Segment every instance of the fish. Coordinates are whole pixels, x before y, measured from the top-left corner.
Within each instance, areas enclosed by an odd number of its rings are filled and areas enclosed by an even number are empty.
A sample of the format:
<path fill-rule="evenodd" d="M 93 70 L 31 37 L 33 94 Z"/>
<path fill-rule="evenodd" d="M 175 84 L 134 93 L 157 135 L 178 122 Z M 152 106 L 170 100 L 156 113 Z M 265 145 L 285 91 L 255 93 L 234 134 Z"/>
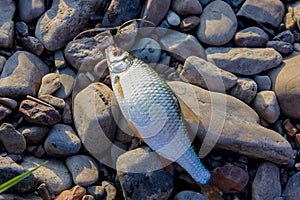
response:
<path fill-rule="evenodd" d="M 211 174 L 201 162 L 192 147 L 188 134 L 188 130 L 183 121 L 182 106 L 179 101 L 180 101 L 172 91 L 165 81 L 161 78 L 157 72 L 146 63 L 140 59 L 135 57 L 128 52 L 114 45 L 110 45 L 105 51 L 108 66 L 110 74 L 111 84 L 121 111 L 130 126 L 139 139 L 143 140 L 148 146 L 160 156 L 178 164 L 194 179 L 196 183 L 204 185 L 208 183 L 211 178 Z"/>

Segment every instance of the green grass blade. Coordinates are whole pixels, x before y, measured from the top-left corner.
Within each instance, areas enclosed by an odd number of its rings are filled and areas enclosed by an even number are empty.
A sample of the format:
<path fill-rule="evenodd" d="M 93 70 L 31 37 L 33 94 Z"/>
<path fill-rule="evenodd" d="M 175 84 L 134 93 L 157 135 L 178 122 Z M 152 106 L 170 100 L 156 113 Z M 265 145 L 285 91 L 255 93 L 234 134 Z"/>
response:
<path fill-rule="evenodd" d="M 42 163 L 36 167 L 15 177 L 0 185 L 0 193 L 2 193 L 8 189 L 12 187 L 27 177 L 33 172 L 38 169 L 42 166 L 43 166 L 49 161 L 46 161 Z"/>

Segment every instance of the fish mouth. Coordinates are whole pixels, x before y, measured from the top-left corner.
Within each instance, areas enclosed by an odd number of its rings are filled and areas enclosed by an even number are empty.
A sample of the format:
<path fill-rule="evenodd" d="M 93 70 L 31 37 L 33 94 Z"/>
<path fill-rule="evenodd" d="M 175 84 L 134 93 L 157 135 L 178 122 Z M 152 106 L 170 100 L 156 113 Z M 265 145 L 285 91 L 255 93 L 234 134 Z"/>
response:
<path fill-rule="evenodd" d="M 110 66 L 111 62 L 112 64 L 110 57 L 111 51 L 112 53 L 114 49 L 115 49 L 117 48 L 113 45 L 109 45 L 105 50 L 105 54 L 108 66 Z"/>

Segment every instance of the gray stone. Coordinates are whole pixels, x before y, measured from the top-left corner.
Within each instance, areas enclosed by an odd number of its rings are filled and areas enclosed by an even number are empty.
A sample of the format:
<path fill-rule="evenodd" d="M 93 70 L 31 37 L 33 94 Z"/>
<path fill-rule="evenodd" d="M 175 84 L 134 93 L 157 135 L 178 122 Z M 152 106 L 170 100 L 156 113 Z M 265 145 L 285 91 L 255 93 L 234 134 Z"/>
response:
<path fill-rule="evenodd" d="M 24 22 L 18 22 L 15 24 L 15 28 L 17 33 L 20 37 L 24 37 L 28 36 L 29 32 L 28 34 L 28 27 L 26 23 Z"/>
<path fill-rule="evenodd" d="M 44 47 L 42 43 L 35 37 L 29 36 L 21 38 L 22 43 L 25 48 L 30 52 L 38 56 L 39 56 L 43 53 L 44 49 Z"/>
<path fill-rule="evenodd" d="M 45 5 L 44 0 L 21 0 L 23 1 L 18 1 L 18 15 L 21 21 L 27 22 L 31 22 L 35 19 L 41 16 L 45 10 Z"/>
<path fill-rule="evenodd" d="M 294 43 L 293 45 L 294 51 L 300 52 L 300 43 Z"/>
<path fill-rule="evenodd" d="M 207 57 L 207 61 L 214 63 L 218 67 L 227 71 L 234 73 L 245 75 L 254 75 L 267 70 L 277 67 L 282 61 L 282 56 L 276 51 L 272 48 L 245 48 L 215 47 L 211 47 L 206 49 Z"/>
<path fill-rule="evenodd" d="M 152 152 L 147 148 L 137 148 L 137 149 L 129 151 L 123 154 L 118 158 L 117 163 L 117 172 L 121 186 L 123 192 L 124 198 L 129 199 L 168 199 L 170 196 L 174 185 L 173 180 L 173 176 L 164 169 L 158 156 L 156 153 Z"/>
<path fill-rule="evenodd" d="M 201 14 L 202 11 L 202 7 L 199 1 L 197 0 L 173 0 L 172 3 L 172 9 L 177 13 L 181 15 L 197 15 Z"/>
<path fill-rule="evenodd" d="M 284 191 L 283 192 L 282 196 L 284 199 L 285 200 L 298 200 L 300 195 L 300 172 L 298 172 L 291 177 L 290 177 L 287 183 Z"/>
<path fill-rule="evenodd" d="M 208 62 L 203 59 L 199 58 L 195 56 L 191 56 L 186 59 L 186 60 L 181 70 L 180 69 L 178 70 L 179 76 L 181 79 L 193 84 L 197 85 L 203 88 L 207 89 L 211 91 L 222 91 L 224 92 L 229 89 L 235 85 L 237 81 L 237 77 L 229 72 L 223 70 Z"/>
<path fill-rule="evenodd" d="M 267 24 L 273 26 L 274 28 L 278 28 L 283 18 L 285 9 L 283 3 L 279 0 L 246 0 L 237 14 L 238 17 L 244 17 L 255 21 L 261 24 Z"/>
<path fill-rule="evenodd" d="M 193 35 L 172 31 L 160 39 L 160 42 L 164 50 L 168 51 L 173 57 L 182 62 L 188 57 L 191 56 L 196 56 L 205 59 L 206 57 L 205 51 L 204 49 L 199 42 Z"/>
<path fill-rule="evenodd" d="M 17 103 L 14 99 L 12 99 L 4 97 L 0 97 L 0 104 L 4 105 L 8 107 L 13 110 L 16 108 L 18 104 Z"/>
<path fill-rule="evenodd" d="M 269 41 L 268 43 L 267 41 L 266 47 L 273 48 L 280 53 L 284 55 L 292 53 L 294 49 L 292 44 L 287 42 L 279 41 Z"/>
<path fill-rule="evenodd" d="M 261 28 L 255 27 L 249 27 L 247 28 L 242 30 L 236 33 L 234 39 L 237 46 L 246 47 L 265 47 L 266 43 L 269 41 L 269 37 Z"/>
<path fill-rule="evenodd" d="M 117 45 L 123 49 L 130 51 L 132 46 L 133 46 L 136 40 L 136 37 L 138 33 L 138 23 L 135 21 L 132 22 L 126 26 L 124 26 L 121 30 L 120 28 L 120 33 L 115 36 L 114 40 L 116 41 Z"/>
<path fill-rule="evenodd" d="M 289 43 L 292 43 L 290 44 L 294 43 L 294 37 L 293 33 L 289 30 L 285 30 L 287 31 L 284 31 L 280 33 L 273 38 L 274 41 L 281 41 Z"/>
<path fill-rule="evenodd" d="M 53 95 L 56 97 L 63 99 L 66 99 L 72 93 L 75 80 L 76 76 L 76 74 L 70 67 L 66 67 L 64 68 L 59 70 L 58 73 L 59 73 L 60 87 Z"/>
<path fill-rule="evenodd" d="M 64 106 L 62 115 L 63 121 L 65 124 L 69 124 L 73 123 L 72 109 L 71 108 L 72 104 L 72 100 L 73 99 L 70 98 L 66 99 L 65 104 L 65 108 Z"/>
<path fill-rule="evenodd" d="M 73 155 L 75 156 L 68 157 L 66 160 L 66 165 L 72 175 L 73 181 L 76 185 L 79 185 L 85 187 L 89 186 L 93 184 L 98 180 L 99 174 L 97 166 L 94 160 L 91 158 L 87 156 L 83 155 Z"/>
<path fill-rule="evenodd" d="M 168 15 L 167 13 L 166 19 L 169 24 L 173 26 L 177 26 L 179 25 L 181 21 L 179 16 L 174 12 L 171 10 L 169 10 Z"/>
<path fill-rule="evenodd" d="M 44 199 L 40 197 L 33 194 L 24 194 L 20 195 L 14 194 L 0 194 L 0 200 L 29 200 L 27 199 L 34 200 L 42 200 Z"/>
<path fill-rule="evenodd" d="M 104 199 L 111 200 L 116 199 L 117 190 L 116 189 L 112 184 L 106 181 L 103 181 L 100 186 L 91 186 L 87 188 L 88 193 L 92 195 L 96 199 Z"/>
<path fill-rule="evenodd" d="M 36 95 L 40 85 L 42 77 L 46 74 L 49 70 L 48 66 L 41 60 L 36 56 L 30 53 L 23 51 L 18 51 L 12 55 L 6 62 L 0 77 L 0 90 L 1 96 L 12 97 L 17 97 L 21 96 L 30 95 L 34 96 Z"/>
<path fill-rule="evenodd" d="M 55 73 L 50 73 L 43 76 L 42 81 L 42 83 L 39 90 L 38 95 L 38 96 L 51 94 L 60 88 L 60 78 L 59 74 Z"/>
<path fill-rule="evenodd" d="M 161 48 L 158 42 L 151 38 L 143 38 L 139 40 L 138 40 L 134 46 L 132 48 L 132 54 L 137 57 L 141 59 L 147 63 L 156 63 L 159 61 L 161 54 Z"/>
<path fill-rule="evenodd" d="M 256 83 L 258 88 L 257 90 L 258 92 L 263 91 L 267 91 L 271 89 L 271 85 L 272 85 L 270 77 L 266 75 L 255 75 L 253 78 L 253 79 Z"/>
<path fill-rule="evenodd" d="M 9 116 L 12 112 L 10 109 L 0 104 L 0 121 L 4 120 L 5 118 Z"/>
<path fill-rule="evenodd" d="M 180 26 L 180 30 L 184 32 L 187 32 L 195 28 L 199 25 L 200 21 L 200 18 L 196 16 L 191 16 L 184 18 L 181 22 Z"/>
<path fill-rule="evenodd" d="M 273 200 L 276 198 L 281 196 L 281 192 L 280 173 L 279 169 L 275 164 L 268 162 L 263 162 L 259 166 L 252 184 L 252 200 L 259 200 L 263 199 L 268 200 Z"/>
<path fill-rule="evenodd" d="M 223 1 L 219 0 L 216 0 L 207 5 L 203 11 L 200 17 L 200 23 L 199 27 L 197 31 L 197 36 L 201 42 L 211 45 L 220 46 L 225 44 L 229 42 L 234 36 L 235 32 L 237 28 L 237 20 L 235 15 L 233 11 L 229 5 Z"/>
<path fill-rule="evenodd" d="M 251 79 L 247 78 L 240 78 L 237 80 L 237 84 L 230 90 L 229 94 L 239 99 L 248 104 L 253 100 L 257 93 L 257 86 L 256 82 Z"/>
<path fill-rule="evenodd" d="M 6 58 L 0 55 L 0 73 L 1 73 L 5 64 L 6 60 Z"/>
<path fill-rule="evenodd" d="M 56 97 L 55 97 L 51 95 L 41 95 L 40 94 L 39 99 L 55 107 L 60 108 L 64 108 L 65 104 L 65 101 L 63 99 Z"/>
<path fill-rule="evenodd" d="M 39 125 L 52 125 L 60 121 L 61 117 L 59 113 L 55 108 L 50 105 L 41 104 L 35 101 L 29 100 L 26 100 L 22 101 L 20 106 L 19 111 L 24 117 L 27 122 Z"/>
<path fill-rule="evenodd" d="M 0 140 L 8 153 L 15 154 L 20 154 L 24 152 L 26 148 L 26 142 L 25 137 L 10 124 L 6 123 L 3 123 L 0 128 Z"/>
<path fill-rule="evenodd" d="M 67 0 L 54 0 L 50 9 L 45 12 L 39 19 L 36 26 L 35 32 L 35 36 L 41 41 L 45 48 L 51 51 L 57 50 L 63 47 L 74 37 L 86 26 L 88 25 L 89 19 L 95 12 L 103 1 L 93 0 L 88 1 L 82 0 L 77 1 Z"/>
<path fill-rule="evenodd" d="M 71 126 L 63 124 L 55 124 L 51 129 L 44 143 L 44 147 L 46 152 L 49 156 L 56 157 L 64 157 L 68 156 L 73 155 L 79 151 L 81 147 L 80 139 L 79 139 L 74 131 Z"/>
<path fill-rule="evenodd" d="M 68 170 L 62 161 L 61 161 L 54 159 L 47 159 L 47 164 L 41 167 L 37 170 L 33 172 L 34 177 L 37 179 L 37 185 L 44 183 L 46 184 L 51 194 L 56 195 L 65 190 L 71 188 L 72 184 L 72 178 Z M 42 159 L 31 156 L 25 156 L 22 161 L 20 165 L 27 169 L 33 168 L 42 163 L 46 161 L 46 159 Z"/>
<path fill-rule="evenodd" d="M 118 157 L 124 153 L 128 150 L 128 147 L 124 144 L 122 144 L 122 143 L 118 141 L 114 141 L 112 146 L 111 147 L 110 153 L 113 168 L 115 169 L 116 168 L 116 164 Z"/>
<path fill-rule="evenodd" d="M 61 50 L 59 50 L 55 52 L 54 57 L 55 67 L 58 69 L 64 68 L 66 65 L 65 59 L 63 53 L 63 51 Z"/>
<path fill-rule="evenodd" d="M 29 145 L 36 145 L 41 143 L 47 134 L 49 130 L 49 127 L 45 126 L 23 126 L 18 129 L 18 131 L 24 136 L 26 140 L 26 144 Z"/>
<path fill-rule="evenodd" d="M 15 6 L 15 2 L 12 0 L 3 0 L 1 1 L 0 2 L 0 43 L 0 47 L 9 48 L 11 48 L 13 44 L 14 32 L 14 22 L 12 21 L 15 11 L 16 7 Z"/>
<path fill-rule="evenodd" d="M 182 191 L 175 195 L 174 200 L 188 200 L 186 199 L 191 200 L 210 200 L 206 196 L 202 194 L 197 192 L 191 191 L 185 190 L 187 191 Z"/>

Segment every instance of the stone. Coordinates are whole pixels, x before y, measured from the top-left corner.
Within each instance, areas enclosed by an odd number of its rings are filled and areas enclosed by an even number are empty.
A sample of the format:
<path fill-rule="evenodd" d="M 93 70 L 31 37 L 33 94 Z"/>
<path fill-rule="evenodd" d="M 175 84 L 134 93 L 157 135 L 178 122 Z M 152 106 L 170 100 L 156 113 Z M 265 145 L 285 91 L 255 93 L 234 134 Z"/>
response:
<path fill-rule="evenodd" d="M 287 30 L 288 28 L 292 29 L 296 29 L 297 26 L 299 30 L 300 28 L 300 17 L 299 13 L 300 9 L 300 3 L 297 1 L 294 2 L 290 2 L 292 3 L 285 4 L 287 12 L 286 16 L 289 15 L 290 17 L 290 21 L 291 21 L 290 25 L 286 26 Z"/>
<path fill-rule="evenodd" d="M 254 82 L 255 81 L 257 85 L 257 90 L 258 92 L 263 91 L 269 91 L 271 88 L 271 83 L 272 85 L 270 77 L 266 75 L 255 75 L 253 78 Z"/>
<path fill-rule="evenodd" d="M 270 0 L 272 1 L 266 0 L 246 0 L 237 14 L 238 17 L 243 17 L 257 22 L 260 24 L 267 24 L 273 26 L 274 28 L 278 28 L 283 18 L 285 9 L 283 3 L 279 0 Z"/>
<path fill-rule="evenodd" d="M 294 49 L 292 44 L 287 42 L 279 41 L 269 41 L 268 43 L 267 41 L 266 47 L 271 48 L 273 48 L 280 53 L 284 55 L 292 53 Z"/>
<path fill-rule="evenodd" d="M 185 190 L 187 191 L 182 191 L 175 195 L 174 200 L 188 200 L 186 199 L 191 200 L 210 200 L 206 196 L 202 194 L 197 192 L 191 191 Z"/>
<path fill-rule="evenodd" d="M 15 3 L 13 0 L 4 0 L 0 2 L 0 43 L 0 47 L 9 48 L 11 48 L 13 44 L 14 34 L 14 22 L 12 21 L 15 11 L 16 8 Z"/>
<path fill-rule="evenodd" d="M 101 185 L 99 186 L 91 186 L 87 188 L 88 193 L 95 197 L 95 199 L 104 199 L 111 200 L 116 199 L 117 191 L 115 187 L 114 187 L 112 183 L 106 181 L 102 181 Z"/>
<path fill-rule="evenodd" d="M 252 199 L 255 200 L 265 199 L 268 200 L 272 200 L 276 198 L 281 196 L 281 192 L 280 173 L 279 168 L 274 164 L 270 162 L 264 162 L 259 165 L 254 180 L 252 184 Z"/>
<path fill-rule="evenodd" d="M 261 28 L 255 27 L 248 27 L 248 28 L 241 30 L 235 34 L 234 40 L 237 46 L 244 47 L 265 47 L 266 43 L 269 41 L 269 37 Z"/>
<path fill-rule="evenodd" d="M 20 106 L 19 111 L 25 119 L 27 122 L 39 125 L 51 125 L 55 124 L 61 120 L 61 116 L 57 110 L 53 107 L 49 105 L 41 104 L 35 101 L 29 100 L 23 100 Z"/>
<path fill-rule="evenodd" d="M 290 177 L 287 183 L 284 191 L 283 192 L 282 196 L 284 199 L 285 200 L 295 200 L 299 199 L 300 193 L 300 172 L 296 172 L 292 177 Z"/>
<path fill-rule="evenodd" d="M 281 41 L 289 43 L 292 43 L 290 44 L 294 43 L 294 37 L 293 33 L 289 30 L 285 30 L 287 31 L 284 31 L 275 36 L 272 40 L 275 41 Z"/>
<path fill-rule="evenodd" d="M 112 90 L 101 82 L 91 84 L 86 88 L 76 95 L 73 104 L 73 116 L 76 129 L 82 143 L 85 148 L 92 156 L 98 160 L 100 160 L 106 155 L 110 155 L 110 148 L 113 140 L 115 136 L 116 129 L 116 125 L 112 113 L 114 108 L 117 106 L 115 97 Z"/>
<path fill-rule="evenodd" d="M 166 19 L 168 23 L 172 26 L 177 26 L 179 25 L 181 21 L 179 16 L 174 12 L 172 10 L 168 10 L 170 11 L 167 13 Z"/>
<path fill-rule="evenodd" d="M 202 7 L 199 1 L 197 0 L 173 0 L 172 3 L 172 9 L 177 13 L 180 15 L 197 15 L 201 14 L 202 10 Z"/>
<path fill-rule="evenodd" d="M 37 170 L 32 173 L 33 175 L 37 180 L 37 185 L 44 183 L 48 186 L 49 192 L 54 195 L 56 195 L 67 189 L 71 188 L 72 184 L 72 178 L 68 170 L 62 161 L 61 161 L 54 159 L 47 159 L 48 162 Z M 36 167 L 37 165 L 42 163 L 46 161 L 46 159 L 37 158 L 32 156 L 25 156 L 22 161 L 20 165 L 27 169 L 28 169 Z"/>
<path fill-rule="evenodd" d="M 55 107 L 60 108 L 64 108 L 65 104 L 65 101 L 63 99 L 56 97 L 55 97 L 51 95 L 41 95 L 40 94 L 39 99 Z"/>
<path fill-rule="evenodd" d="M 65 108 L 64 106 L 62 115 L 63 121 L 65 124 L 69 124 L 73 123 L 72 109 L 71 108 L 72 104 L 72 100 L 71 98 L 67 98 L 65 102 Z"/>
<path fill-rule="evenodd" d="M 15 24 L 15 28 L 17 33 L 20 37 L 24 37 L 28 36 L 29 32 L 28 34 L 28 27 L 26 23 L 24 22 L 18 22 Z"/>
<path fill-rule="evenodd" d="M 146 62 L 147 63 L 156 63 L 159 61 L 161 54 L 161 48 L 158 42 L 151 38 L 143 38 L 139 40 L 138 40 L 132 48 L 132 49 L 131 53 L 138 58 L 139 58 Z"/>
<path fill-rule="evenodd" d="M 296 134 L 295 137 L 295 142 L 297 149 L 300 149 L 300 134 Z"/>
<path fill-rule="evenodd" d="M 60 88 L 60 78 L 59 74 L 55 73 L 50 73 L 43 76 L 42 81 L 42 83 L 39 90 L 38 95 L 38 96 L 45 95 L 49 95 L 53 93 Z"/>
<path fill-rule="evenodd" d="M 115 140 L 113 143 L 112 147 L 111 145 L 110 153 L 112 165 L 114 169 L 116 168 L 116 164 L 118 157 L 124 153 L 128 150 L 128 145 L 126 145 L 120 142 Z M 126 134 L 125 132 L 124 134 Z"/>
<path fill-rule="evenodd" d="M 0 140 L 4 146 L 7 152 L 13 154 L 20 154 L 24 152 L 26 148 L 26 142 L 25 137 L 10 124 L 8 123 L 3 123 L 0 128 Z"/>
<path fill-rule="evenodd" d="M 235 15 L 233 11 L 229 5 L 223 1 L 219 0 L 216 0 L 207 5 L 203 11 L 200 17 L 200 23 L 199 27 L 197 31 L 197 36 L 201 42 L 209 45 L 220 46 L 225 44 L 229 42 L 233 38 L 237 28 L 237 20 Z"/>
<path fill-rule="evenodd" d="M 200 18 L 196 16 L 190 16 L 185 18 L 181 21 L 180 26 L 180 30 L 184 32 L 187 32 L 192 30 L 198 26 L 200 22 Z"/>
<path fill-rule="evenodd" d="M 224 92 L 229 89 L 235 85 L 237 81 L 237 77 L 229 72 L 223 70 L 208 62 L 201 58 L 199 58 L 195 56 L 191 56 L 186 59 L 184 64 L 182 68 L 177 70 L 181 79 L 193 84 L 197 85 L 203 88 L 207 89 L 211 91 L 219 91 Z"/>
<path fill-rule="evenodd" d="M 210 92 L 193 85 L 187 83 L 176 81 L 172 81 L 167 83 L 176 95 L 183 100 L 188 107 L 201 119 L 201 124 L 196 124 L 188 120 L 186 117 L 184 118 L 188 123 L 190 127 L 198 126 L 197 137 L 205 148 L 204 150 L 199 150 L 199 156 L 202 157 L 211 150 L 210 145 L 214 147 L 229 150 L 246 156 L 268 160 L 277 164 L 287 164 L 291 162 L 293 158 L 293 151 L 289 142 L 278 133 L 270 129 L 264 128 L 258 124 L 259 118 L 255 111 L 244 103 L 234 97 L 224 94 L 214 92 Z M 205 138 L 206 134 L 210 134 L 210 138 Z M 186 114 L 184 111 L 183 113 L 184 117 Z M 199 102 L 199 104 L 195 104 L 195 102 Z M 213 128 L 214 131 L 209 131 Z M 202 141 L 207 140 L 207 143 Z"/>
<path fill-rule="evenodd" d="M 9 116 L 12 112 L 10 109 L 0 104 L 0 121 L 4 120 L 5 118 Z"/>
<path fill-rule="evenodd" d="M 12 55 L 6 62 L 0 77 L 0 90 L 1 96 L 10 97 L 18 97 L 22 96 L 29 95 L 35 96 L 37 94 L 42 78 L 49 70 L 48 66 L 41 60 L 36 56 L 30 53 L 23 51 L 18 51 Z"/>
<path fill-rule="evenodd" d="M 300 52 L 300 43 L 294 43 L 293 45 L 294 51 Z"/>
<path fill-rule="evenodd" d="M 8 98 L 4 97 L 0 97 L 0 104 L 1 104 L 8 107 L 13 110 L 18 106 L 18 103 L 13 99 Z"/>
<path fill-rule="evenodd" d="M 182 62 L 188 57 L 191 56 L 196 56 L 205 59 L 206 57 L 205 51 L 204 49 L 196 38 L 192 35 L 178 32 L 174 31 L 171 31 L 171 32 L 167 34 L 160 39 L 160 44 L 162 45 L 162 49 L 168 51 L 173 57 Z"/>
<path fill-rule="evenodd" d="M 84 187 L 78 186 L 77 185 L 75 186 L 70 190 L 66 190 L 59 194 L 55 199 L 58 200 L 68 200 L 66 199 L 75 200 L 84 200 L 83 197 L 84 197 L 86 193 L 86 189 Z"/>
<path fill-rule="evenodd" d="M 66 65 L 65 59 L 63 53 L 63 51 L 59 50 L 57 51 L 56 51 L 54 55 L 54 59 L 55 67 L 58 69 L 64 68 Z"/>
<path fill-rule="evenodd" d="M 269 75 L 272 81 L 272 89 L 275 93 L 281 109 L 282 114 L 295 119 L 300 120 L 300 104 L 299 106 L 300 94 L 299 79 L 296 77 L 300 76 L 299 67 L 298 63 L 300 62 L 300 53 L 295 53 L 285 58 L 281 66 L 269 72 Z"/>
<path fill-rule="evenodd" d="M 5 62 L 6 62 L 6 58 L 0 55 L 0 74 L 2 72 Z"/>
<path fill-rule="evenodd" d="M 111 27 L 118 26 L 129 20 L 133 19 L 137 17 L 141 10 L 141 4 L 140 0 L 131 0 L 127 1 L 117 0 L 112 0 L 103 18 L 102 25 L 102 26 L 107 27 Z"/>
<path fill-rule="evenodd" d="M 40 197 L 33 194 L 24 194 L 20 195 L 14 194 L 0 194 L 0 200 L 29 200 L 27 199 L 34 200 L 42 200 L 44 199 Z"/>
<path fill-rule="evenodd" d="M 28 37 L 22 37 L 21 40 L 22 43 L 25 48 L 26 49 L 30 52 L 38 56 L 40 56 L 44 51 L 44 47 L 42 43 L 35 37 L 31 36 L 26 36 Z"/>
<path fill-rule="evenodd" d="M 10 158 L 8 157 L 4 157 L 0 156 L 0 172 L 1 170 L 0 182 L 1 184 L 23 173 L 27 172 L 27 170 L 15 162 Z M 28 191 L 34 187 L 34 184 L 35 178 L 32 174 L 8 190 L 7 192 L 22 193 Z M 1 200 L 1 196 L 0 194 L 0 198 Z"/>
<path fill-rule="evenodd" d="M 282 124 L 285 130 L 287 135 L 291 137 L 293 137 L 298 131 L 298 130 L 290 121 L 290 119 L 285 119 L 287 120 L 284 120 Z"/>
<path fill-rule="evenodd" d="M 150 199 L 154 198 L 159 199 L 168 199 L 170 196 L 173 189 L 174 184 L 173 180 L 173 176 L 164 169 L 160 160 L 157 154 L 153 152 L 146 148 L 138 148 L 127 152 L 123 154 L 118 158 L 116 166 L 117 168 L 117 172 L 122 190 L 125 199 Z"/>
<path fill-rule="evenodd" d="M 75 154 L 80 150 L 81 146 L 80 139 L 79 139 L 71 126 L 63 124 L 55 124 L 51 129 L 44 143 L 44 147 L 47 154 L 48 155 L 52 157 L 65 157 L 70 156 Z"/>
<path fill-rule="evenodd" d="M 74 83 L 76 78 L 76 73 L 69 67 L 65 67 L 62 69 L 58 70 L 60 83 L 60 88 L 53 94 L 54 96 L 63 99 L 67 99 L 65 98 L 69 97 L 73 90 Z"/>
<path fill-rule="evenodd" d="M 257 86 L 256 82 L 251 79 L 247 78 L 240 78 L 237 80 L 237 84 L 233 87 L 231 89 L 229 93 L 231 95 L 239 99 L 248 104 L 250 104 L 252 100 L 253 100 L 257 93 Z"/>
<path fill-rule="evenodd" d="M 21 127 L 17 130 L 24 136 L 26 140 L 26 144 L 29 145 L 36 145 L 41 143 L 46 136 L 49 130 L 49 127 L 45 126 L 30 126 L 26 125 Z"/>
<path fill-rule="evenodd" d="M 282 61 L 282 56 L 276 51 L 272 48 L 241 48 L 219 47 L 210 47 L 206 49 L 207 59 L 208 61 L 213 63 L 218 67 L 227 71 L 243 75 L 254 75 L 267 70 L 277 67 Z"/>
<path fill-rule="evenodd" d="M 41 16 L 45 10 L 45 5 L 44 0 L 24 0 L 18 2 L 18 15 L 21 21 L 27 22 L 29 23 Z"/>
<path fill-rule="evenodd" d="M 54 0 L 50 9 L 45 12 L 39 19 L 36 25 L 35 35 L 47 49 L 51 51 L 55 51 L 63 47 L 81 31 L 84 27 L 88 25 L 89 19 L 96 11 L 99 7 L 103 1 L 94 0 L 88 1 L 81 0 L 77 1 L 65 0 Z"/>
<path fill-rule="evenodd" d="M 138 27 L 138 23 L 135 21 L 132 22 L 126 26 L 124 26 L 121 30 L 120 28 L 120 33 L 116 35 L 114 39 L 117 44 L 117 46 L 121 47 L 122 49 L 130 51 L 132 46 L 133 46 L 136 41 L 136 37 L 138 33 L 139 28 Z"/>
<path fill-rule="evenodd" d="M 252 107 L 258 114 L 261 117 L 269 123 L 275 123 L 278 118 L 280 114 L 280 107 L 279 107 L 275 93 L 272 91 L 264 91 L 257 93 L 257 94 L 255 98 L 252 103 Z"/>
<path fill-rule="evenodd" d="M 93 184 L 98 180 L 99 174 L 98 170 L 97 165 L 93 159 L 92 158 L 85 155 L 73 155 L 75 156 L 68 157 L 66 160 L 66 165 L 72 175 L 73 181 L 76 185 L 79 185 L 85 187 L 89 186 Z"/>

